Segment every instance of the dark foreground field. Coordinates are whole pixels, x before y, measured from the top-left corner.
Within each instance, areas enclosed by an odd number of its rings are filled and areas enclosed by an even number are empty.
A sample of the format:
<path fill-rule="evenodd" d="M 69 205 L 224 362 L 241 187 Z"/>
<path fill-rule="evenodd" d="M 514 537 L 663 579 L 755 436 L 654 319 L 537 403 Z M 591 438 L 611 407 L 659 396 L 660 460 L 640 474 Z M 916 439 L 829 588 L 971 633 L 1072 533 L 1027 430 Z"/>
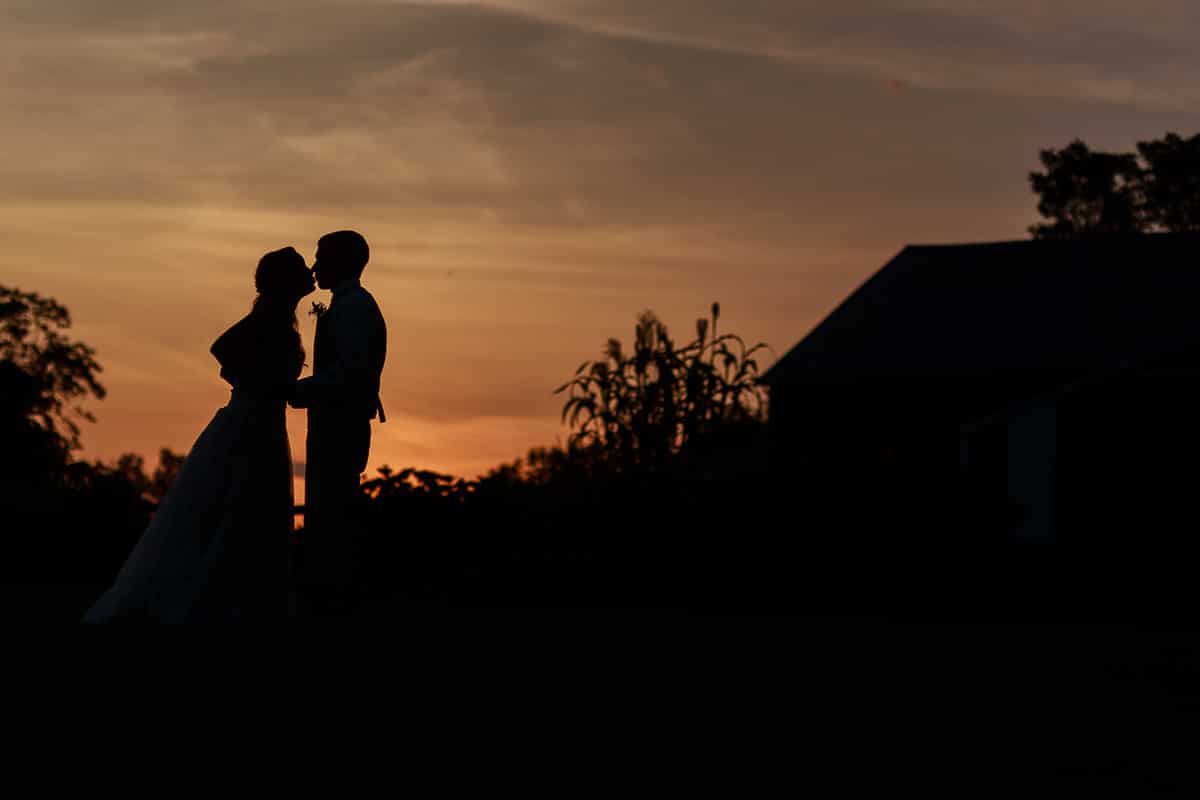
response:
<path fill-rule="evenodd" d="M 732 663 L 739 680 L 712 684 L 696 700 L 700 712 L 717 698 L 743 706 L 743 713 L 766 728 L 780 726 L 770 737 L 782 750 L 761 755 L 774 764 L 788 764 L 794 781 L 837 781 L 838 796 L 941 788 L 964 792 L 961 796 L 1046 796 L 1063 791 L 1082 796 L 1191 796 L 1195 760 L 1191 732 L 1200 720 L 1200 627 L 1129 622 L 940 620 L 928 614 L 814 615 L 759 608 L 771 617 L 735 615 L 717 610 L 702 625 L 727 635 L 731 627 L 754 635 L 753 651 L 722 651 L 713 663 Z M 604 619 L 616 621 L 621 630 L 695 630 L 685 608 L 553 608 L 438 608 L 438 614 L 486 621 L 518 618 L 556 633 Z M 4 608 L 19 609 L 20 622 L 68 623 L 93 597 L 94 587 L 42 584 L 5 586 Z M 359 618 L 352 623 L 369 636 L 403 629 L 429 610 Z M 742 682 L 747 674 L 763 677 L 750 695 Z"/>
<path fill-rule="evenodd" d="M 1047 603 L 1039 610 L 1014 598 L 1031 587 L 1015 579 L 1009 586 L 1014 602 L 972 607 L 962 596 L 943 595 L 939 606 L 929 595 L 937 590 L 927 585 L 921 602 L 905 602 L 901 595 L 874 604 L 829 599 L 823 604 L 769 585 L 737 597 L 714 592 L 702 603 L 640 607 L 602 602 L 563 608 L 519 593 L 488 606 L 477 593 L 467 605 L 396 604 L 370 610 L 351 620 L 320 620 L 327 624 L 348 624 L 371 636 L 405 629 L 417 618 L 435 615 L 478 621 L 520 618 L 553 634 L 613 619 L 621 631 L 695 629 L 691 616 L 704 615 L 705 639 L 718 630 L 723 643 L 730 630 L 751 634 L 754 646 L 745 652 L 720 648 L 713 663 L 733 663 L 740 678 L 711 685 L 695 699 L 701 709 L 719 696 L 734 700 L 749 689 L 743 682 L 747 673 L 771 682 L 766 701 L 744 698 L 744 713 L 778 729 L 779 750 L 762 757 L 790 765 L 798 782 L 819 766 L 822 775 L 836 774 L 841 796 L 946 787 L 972 797 L 998 791 L 1007 796 L 1039 797 L 1064 791 L 1081 796 L 1188 795 L 1194 763 L 1190 732 L 1200 719 L 1200 619 L 1177 606 L 1157 613 L 1145 604 L 1115 608 L 1113 604 Z M 103 587 L 87 584 L 3 584 L 0 606 L 9 610 L 9 626 L 72 624 Z"/>

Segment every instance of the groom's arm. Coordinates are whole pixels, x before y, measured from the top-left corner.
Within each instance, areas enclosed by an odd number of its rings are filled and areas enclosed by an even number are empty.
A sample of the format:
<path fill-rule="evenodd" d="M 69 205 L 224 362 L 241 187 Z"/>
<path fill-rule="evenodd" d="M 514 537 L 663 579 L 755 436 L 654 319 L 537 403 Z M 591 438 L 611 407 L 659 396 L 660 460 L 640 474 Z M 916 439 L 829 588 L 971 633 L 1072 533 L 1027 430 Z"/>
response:
<path fill-rule="evenodd" d="M 288 405 L 296 409 L 303 409 L 308 408 L 308 396 L 302 384 L 309 379 L 302 379 L 297 381 L 293 385 L 292 390 L 287 400 Z"/>
<path fill-rule="evenodd" d="M 309 408 L 332 402 L 338 397 L 371 386 L 371 310 L 363 304 L 356 303 L 339 309 L 339 314 L 332 332 L 334 336 L 332 351 L 333 361 L 318 374 L 298 381 L 293 392 L 293 408 Z"/>

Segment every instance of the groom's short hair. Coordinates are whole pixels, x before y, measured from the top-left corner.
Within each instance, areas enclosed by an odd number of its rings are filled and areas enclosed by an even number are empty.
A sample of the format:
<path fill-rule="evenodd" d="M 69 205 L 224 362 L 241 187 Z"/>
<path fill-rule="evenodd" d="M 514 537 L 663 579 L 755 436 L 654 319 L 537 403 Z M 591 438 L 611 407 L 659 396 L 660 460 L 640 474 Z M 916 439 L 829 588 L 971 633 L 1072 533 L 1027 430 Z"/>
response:
<path fill-rule="evenodd" d="M 350 230 L 341 230 L 324 235 L 318 241 L 318 246 L 328 254 L 331 250 L 333 256 L 356 275 L 360 277 L 369 259 L 369 247 L 364 237 L 356 231 Z"/>

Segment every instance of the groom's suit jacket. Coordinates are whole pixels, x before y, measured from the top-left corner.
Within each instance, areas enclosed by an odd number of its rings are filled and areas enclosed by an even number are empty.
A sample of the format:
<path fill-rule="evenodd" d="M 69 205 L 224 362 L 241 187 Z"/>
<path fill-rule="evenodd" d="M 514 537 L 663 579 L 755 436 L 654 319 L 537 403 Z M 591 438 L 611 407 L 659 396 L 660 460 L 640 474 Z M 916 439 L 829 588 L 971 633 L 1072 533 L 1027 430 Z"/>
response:
<path fill-rule="evenodd" d="M 386 356 L 386 325 L 378 306 L 372 295 L 355 278 L 335 287 L 329 308 L 318 319 L 314 345 L 313 375 L 298 382 L 296 392 L 302 406 L 309 409 L 309 427 L 338 427 L 340 423 L 352 423 L 374 419 L 378 413 L 381 423 L 384 419 L 380 395 L 380 378 Z"/>
<path fill-rule="evenodd" d="M 373 296 L 354 279 L 335 286 L 329 308 L 319 317 L 313 350 L 313 376 L 297 382 L 294 395 L 295 406 L 308 408 L 308 432 L 306 444 L 305 517 L 304 545 L 296 579 L 301 583 L 350 586 L 359 560 L 356 551 L 357 530 L 351 509 L 359 496 L 359 478 L 366 467 L 370 449 L 371 419 L 378 415 L 383 422 L 383 412 L 379 397 L 380 377 L 386 354 L 386 325 Z"/>

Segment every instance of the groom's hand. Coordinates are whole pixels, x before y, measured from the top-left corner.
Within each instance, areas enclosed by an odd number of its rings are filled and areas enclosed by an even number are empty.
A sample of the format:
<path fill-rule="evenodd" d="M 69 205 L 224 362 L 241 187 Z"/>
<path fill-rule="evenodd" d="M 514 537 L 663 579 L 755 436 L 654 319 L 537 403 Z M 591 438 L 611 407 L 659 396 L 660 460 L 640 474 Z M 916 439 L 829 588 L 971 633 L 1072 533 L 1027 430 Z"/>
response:
<path fill-rule="evenodd" d="M 287 401 L 288 405 L 296 409 L 302 409 L 307 407 L 307 404 L 303 385 L 303 381 L 298 381 L 292 385 L 292 389 Z"/>

